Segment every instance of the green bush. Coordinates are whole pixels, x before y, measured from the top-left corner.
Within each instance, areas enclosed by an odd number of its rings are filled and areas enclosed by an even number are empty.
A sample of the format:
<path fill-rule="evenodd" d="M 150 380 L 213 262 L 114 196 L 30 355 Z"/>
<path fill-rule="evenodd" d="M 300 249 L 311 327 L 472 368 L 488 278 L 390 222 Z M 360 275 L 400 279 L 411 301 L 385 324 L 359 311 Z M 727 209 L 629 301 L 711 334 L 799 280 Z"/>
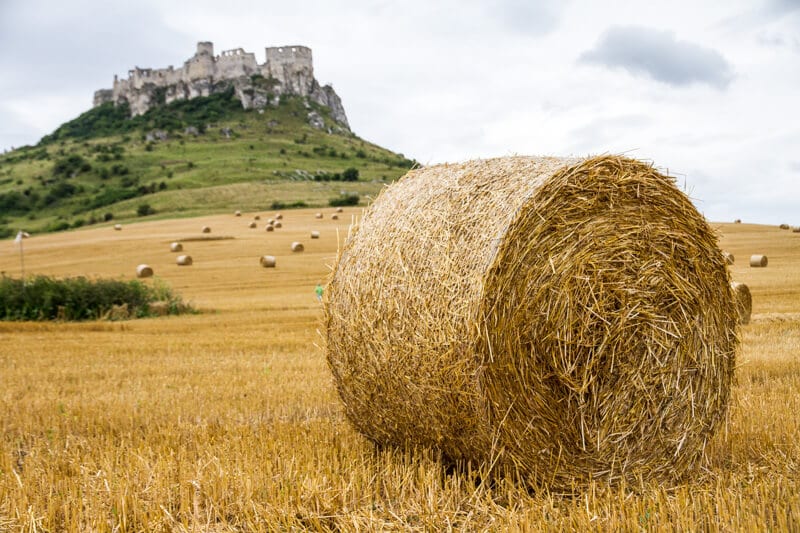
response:
<path fill-rule="evenodd" d="M 140 204 L 137 208 L 137 215 L 141 217 L 141 216 L 145 216 L 150 215 L 155 213 L 155 211 L 149 204 L 145 203 L 144 204 Z"/>
<path fill-rule="evenodd" d="M 333 198 L 329 200 L 329 205 L 333 207 L 346 206 L 353 206 L 358 205 L 361 197 L 357 194 L 351 194 L 347 195 L 343 195 L 339 197 Z"/>
<path fill-rule="evenodd" d="M 37 276 L 24 280 L 1 276 L 0 281 L 0 320 L 92 320 L 106 317 L 114 319 L 152 316 L 159 313 L 176 314 L 194 311 L 165 284 L 156 281 L 153 286 L 137 281 L 105 280 L 101 279 L 91 280 L 84 277 L 57 279 L 45 276 Z M 163 302 L 156 306 L 155 302 Z"/>

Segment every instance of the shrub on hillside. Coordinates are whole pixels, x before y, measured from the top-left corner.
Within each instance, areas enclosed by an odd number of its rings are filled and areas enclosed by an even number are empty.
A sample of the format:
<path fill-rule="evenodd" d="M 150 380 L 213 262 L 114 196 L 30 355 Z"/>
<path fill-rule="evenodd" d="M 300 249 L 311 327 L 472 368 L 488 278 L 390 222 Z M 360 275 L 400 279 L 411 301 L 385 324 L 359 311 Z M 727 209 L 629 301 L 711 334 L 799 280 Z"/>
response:
<path fill-rule="evenodd" d="M 138 281 L 104 280 L 91 280 L 84 277 L 57 279 L 45 276 L 37 276 L 24 280 L 1 276 L 0 281 L 0 320 L 91 320 L 103 318 L 133 318 L 151 316 L 159 314 L 177 314 L 193 311 L 186 303 L 165 284 L 157 282 L 152 286 Z"/>
<path fill-rule="evenodd" d="M 353 206 L 358 205 L 361 197 L 357 194 L 350 194 L 346 195 L 343 195 L 329 200 L 329 205 L 333 207 L 346 206 Z"/>

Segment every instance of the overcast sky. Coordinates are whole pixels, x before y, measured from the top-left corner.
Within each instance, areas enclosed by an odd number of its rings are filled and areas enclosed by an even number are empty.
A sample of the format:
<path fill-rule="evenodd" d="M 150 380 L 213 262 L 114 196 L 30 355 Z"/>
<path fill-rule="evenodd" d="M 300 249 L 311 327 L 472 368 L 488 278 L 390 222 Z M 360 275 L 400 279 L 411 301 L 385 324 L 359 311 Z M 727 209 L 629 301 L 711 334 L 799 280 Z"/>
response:
<path fill-rule="evenodd" d="M 342 99 L 353 131 L 363 138 L 427 164 L 514 154 L 565 156 L 616 153 L 650 161 L 679 178 L 701 211 L 714 221 L 733 220 L 800 224 L 800 0 L 638 1 L 405 0 L 401 2 L 354 0 L 241 1 L 237 0 L 68 0 L 0 0 L 0 150 L 31 143 L 91 107 L 93 90 L 111 86 L 114 73 L 125 77 L 129 68 L 177 66 L 193 54 L 197 41 L 213 40 L 216 52 L 239 47 L 255 53 L 259 63 L 264 62 L 264 46 L 300 44 L 313 48 L 315 75 L 322 84 L 331 83 Z"/>

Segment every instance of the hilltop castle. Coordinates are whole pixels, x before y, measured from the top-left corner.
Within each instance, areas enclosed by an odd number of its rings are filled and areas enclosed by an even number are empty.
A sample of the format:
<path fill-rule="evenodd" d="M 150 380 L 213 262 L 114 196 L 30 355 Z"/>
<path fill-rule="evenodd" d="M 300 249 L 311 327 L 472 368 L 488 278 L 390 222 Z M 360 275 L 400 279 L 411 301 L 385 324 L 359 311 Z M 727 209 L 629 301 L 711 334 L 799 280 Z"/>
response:
<path fill-rule="evenodd" d="M 127 79 L 120 79 L 115 75 L 112 89 L 102 89 L 94 92 L 94 107 L 111 101 L 116 105 L 128 102 L 133 117 L 142 114 L 155 105 L 219 93 L 232 88 L 245 109 L 260 109 L 270 105 L 278 105 L 281 95 L 294 95 L 303 97 L 329 108 L 332 116 L 340 126 L 350 130 L 341 100 L 330 85 L 321 86 L 314 77 L 311 48 L 301 46 L 266 47 L 266 62 L 258 65 L 254 53 L 246 52 L 241 48 L 225 51 L 215 57 L 212 42 L 198 42 L 196 53 L 177 70 L 171 66 L 162 69 L 136 68 L 129 70 Z"/>

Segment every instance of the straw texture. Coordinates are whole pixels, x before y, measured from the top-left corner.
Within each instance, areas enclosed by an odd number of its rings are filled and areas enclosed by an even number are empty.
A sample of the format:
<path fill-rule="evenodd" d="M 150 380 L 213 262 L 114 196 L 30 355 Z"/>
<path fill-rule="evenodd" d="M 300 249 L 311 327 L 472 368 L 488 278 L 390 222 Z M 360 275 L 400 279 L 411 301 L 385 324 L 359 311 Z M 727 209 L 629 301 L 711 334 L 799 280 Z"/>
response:
<path fill-rule="evenodd" d="M 731 286 L 734 292 L 736 307 L 738 314 L 738 323 L 745 325 L 749 323 L 750 321 L 752 310 L 752 297 L 749 288 L 746 284 L 732 281 Z"/>
<path fill-rule="evenodd" d="M 347 416 L 356 429 L 380 445 L 437 447 L 450 459 L 516 470 L 531 486 L 546 485 L 567 490 L 595 478 L 609 481 L 677 478 L 696 468 L 705 445 L 726 411 L 735 361 L 737 313 L 725 261 L 712 229 L 670 179 L 643 162 L 611 156 L 586 159 L 513 157 L 415 169 L 383 192 L 349 234 L 325 291 L 326 355 Z"/>

